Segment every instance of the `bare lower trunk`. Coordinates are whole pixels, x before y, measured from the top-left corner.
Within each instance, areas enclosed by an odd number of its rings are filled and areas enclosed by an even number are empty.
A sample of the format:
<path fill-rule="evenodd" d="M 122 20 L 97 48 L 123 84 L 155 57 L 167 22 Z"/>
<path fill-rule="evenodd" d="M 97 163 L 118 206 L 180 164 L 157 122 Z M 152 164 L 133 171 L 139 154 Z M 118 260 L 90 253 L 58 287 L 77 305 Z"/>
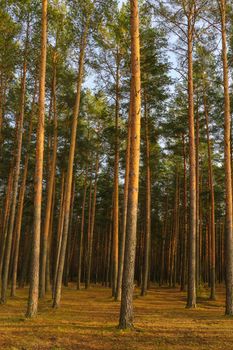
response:
<path fill-rule="evenodd" d="M 27 152 L 24 163 L 24 168 L 22 181 L 20 189 L 19 197 L 19 201 L 18 205 L 16 222 L 15 229 L 15 250 L 13 258 L 13 268 L 12 277 L 11 296 L 15 296 L 16 292 L 17 278 L 18 260 L 19 252 L 19 247 L 21 232 L 22 220 L 23 216 L 24 200 L 26 188 L 26 185 L 28 170 L 29 157 L 30 153 L 31 137 L 33 124 L 33 120 L 35 111 L 35 102 L 37 87 L 37 82 L 35 82 L 35 90 L 32 105 L 31 118 L 29 127 L 28 140 Z"/>
<path fill-rule="evenodd" d="M 194 5 L 193 3 L 188 6 L 190 6 L 188 16 L 188 91 L 189 113 L 189 148 L 190 170 L 190 215 L 188 243 L 188 278 L 187 301 L 187 308 L 196 308 L 196 169 L 195 138 L 194 115 L 194 105 L 193 72 L 193 44 L 194 22 Z"/>
<path fill-rule="evenodd" d="M 151 245 L 151 182 L 150 159 L 150 148 L 149 131 L 149 127 L 148 114 L 147 107 L 146 94 L 144 94 L 145 103 L 144 107 L 145 127 L 145 131 L 146 153 L 146 224 L 145 226 L 146 230 L 144 246 L 144 259 L 142 281 L 141 295 L 143 296 L 145 295 L 148 288 L 149 268 L 150 247 Z"/>
<path fill-rule="evenodd" d="M 233 213 L 232 206 L 232 184 L 231 149 L 231 117 L 230 106 L 229 83 L 229 79 L 227 49 L 226 22 L 226 0 L 219 0 L 219 4 L 221 17 L 222 47 L 223 72 L 224 92 L 224 148 L 225 170 L 226 201 L 226 225 L 225 229 L 226 231 L 225 240 L 226 278 L 226 309 L 225 311 L 226 315 L 233 315 L 233 239 L 232 234 L 233 226 L 232 217 Z"/>
<path fill-rule="evenodd" d="M 64 224 L 64 228 L 62 238 L 61 250 L 59 258 L 58 269 L 55 288 L 54 293 L 53 303 L 53 307 L 57 307 L 60 305 L 61 293 L 62 281 L 65 259 L 66 254 L 67 240 L 69 227 L 70 211 L 71 195 L 73 175 L 73 168 L 75 151 L 76 143 L 77 127 L 80 104 L 81 90 L 83 77 L 84 63 L 85 52 L 87 40 L 87 36 L 89 27 L 89 17 L 86 21 L 83 33 L 81 46 L 80 51 L 79 65 L 79 69 L 77 81 L 77 89 L 75 105 L 74 110 L 73 120 L 71 134 L 71 139 L 69 157 L 67 174 L 66 181 L 65 201 Z"/>
<path fill-rule="evenodd" d="M 86 173 L 84 183 L 84 189 L 82 207 L 81 226 L 80 232 L 80 236 L 78 254 L 78 266 L 77 285 L 77 289 L 80 290 L 81 288 L 81 273 L 82 263 L 83 245 L 84 226 L 85 222 L 85 210 L 86 202 L 87 184 L 88 168 L 87 166 Z"/>
<path fill-rule="evenodd" d="M 117 300 L 121 300 L 122 283 L 123 269 L 124 263 L 125 241 L 126 232 L 127 216 L 128 197 L 129 175 L 130 151 L 131 129 L 130 117 L 131 113 L 131 107 L 129 109 L 128 128 L 127 140 L 126 159 L 125 175 L 124 192 L 123 214 L 123 216 L 122 229 L 119 248 L 119 253 L 118 274 L 117 287 L 116 298 Z M 131 102 L 130 101 L 130 106 L 131 106 Z"/>
<path fill-rule="evenodd" d="M 23 130 L 24 116 L 25 100 L 26 84 L 27 62 L 27 54 L 29 31 L 29 21 L 27 24 L 27 29 L 25 43 L 24 55 L 23 72 L 21 86 L 21 101 L 19 118 L 17 124 L 17 150 L 16 154 L 14 175 L 13 186 L 13 194 L 11 210 L 9 228 L 6 240 L 5 254 L 4 259 L 4 267 L 2 279 L 1 294 L 1 303 L 6 303 L 6 294 L 8 282 L 8 278 L 11 253 L 12 249 L 12 241 L 15 224 L 16 211 L 18 194 L 18 187 L 20 171 L 21 156 L 22 148 Z"/>
<path fill-rule="evenodd" d="M 39 113 L 37 134 L 36 151 L 35 187 L 34 208 L 34 223 L 33 228 L 32 251 L 31 261 L 30 282 L 28 305 L 26 316 L 31 317 L 36 316 L 38 307 L 39 281 L 39 269 L 40 247 L 41 216 L 42 194 L 43 168 L 44 140 L 44 127 L 45 105 L 45 88 L 46 66 L 47 42 L 47 0 L 42 0 L 42 23 L 41 46 L 41 56 L 40 77 L 39 100 Z"/>
<path fill-rule="evenodd" d="M 131 51 L 132 91 L 131 96 L 132 102 L 131 119 L 131 137 L 130 160 L 129 185 L 128 207 L 127 214 L 127 224 L 125 248 L 125 254 L 122 287 L 122 294 L 119 323 L 119 328 L 123 329 L 132 328 L 133 326 L 133 303 L 134 281 L 135 256 L 136 250 L 137 224 L 138 196 L 139 174 L 140 142 L 140 125 L 141 93 L 140 64 L 140 51 L 139 28 L 139 23 L 138 0 L 130 0 L 131 16 Z"/>
<path fill-rule="evenodd" d="M 52 202 L 54 186 L 55 177 L 56 169 L 57 147 L 57 119 L 56 96 L 56 51 L 53 58 L 53 72 L 52 95 L 53 117 L 54 130 L 53 135 L 53 147 L 52 162 L 49 176 L 48 181 L 48 188 L 47 197 L 46 210 L 45 215 L 44 230 L 42 238 L 42 256 L 41 261 L 40 282 L 40 297 L 45 297 L 46 275 L 46 261 L 48 253 L 48 238 L 50 227 L 51 218 Z"/>

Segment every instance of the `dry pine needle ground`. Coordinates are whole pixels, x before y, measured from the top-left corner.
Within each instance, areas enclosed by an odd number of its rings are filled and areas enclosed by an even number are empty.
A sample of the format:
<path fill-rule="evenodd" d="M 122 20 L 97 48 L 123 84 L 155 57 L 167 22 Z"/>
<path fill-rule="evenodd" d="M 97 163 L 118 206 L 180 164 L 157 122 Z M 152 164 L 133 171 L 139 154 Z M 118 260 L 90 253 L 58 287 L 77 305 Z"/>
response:
<path fill-rule="evenodd" d="M 83 350 L 135 350 L 139 349 L 148 350 L 176 350 L 211 349 L 216 350 L 220 349 L 229 350 L 233 349 L 233 319 L 224 316 L 224 290 L 218 290 L 218 299 L 214 302 L 208 300 L 208 294 L 203 291 L 199 299 L 198 308 L 194 310 L 185 310 L 185 294 L 173 289 L 163 288 L 152 288 L 146 297 L 139 297 L 139 290 L 135 294 L 135 331 L 121 331 L 116 328 L 118 322 L 119 304 L 110 298 L 110 290 L 99 287 L 94 287 L 87 291 L 76 291 L 73 286 L 64 289 L 61 309 L 51 310 L 51 299 L 40 301 L 40 311 L 37 318 L 30 320 L 23 318 L 27 301 L 27 290 L 19 290 L 17 298 L 9 299 L 7 305 L 0 305 L 0 349 L 23 350 L 28 350 L 32 349 L 45 350 L 49 349 L 54 350 L 72 349 Z"/>

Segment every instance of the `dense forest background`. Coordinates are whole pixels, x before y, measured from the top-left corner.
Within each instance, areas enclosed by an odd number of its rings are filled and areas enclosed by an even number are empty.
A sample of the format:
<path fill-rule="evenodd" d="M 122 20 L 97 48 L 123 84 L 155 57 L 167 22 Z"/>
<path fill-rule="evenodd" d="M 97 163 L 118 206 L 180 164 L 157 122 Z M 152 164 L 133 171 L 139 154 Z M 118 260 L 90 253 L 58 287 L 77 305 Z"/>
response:
<path fill-rule="evenodd" d="M 18 288 L 30 285 L 27 317 L 37 314 L 38 300 L 50 292 L 53 307 L 60 306 L 62 285 L 67 286 L 71 282 L 79 289 L 96 283 L 111 288 L 108 293 L 116 300 L 121 300 L 122 278 L 124 273 L 123 294 L 120 324 L 124 329 L 133 324 L 131 310 L 129 319 L 121 320 L 125 301 L 130 296 L 134 280 L 144 296 L 153 283 L 188 290 L 187 307 L 196 307 L 196 297 L 203 288 L 208 288 L 211 300 L 216 298 L 216 284 L 227 284 L 226 314 L 233 315 L 232 193 L 231 176 L 232 152 L 231 140 L 233 51 L 233 9 L 230 1 L 173 1 L 139 0 L 139 19 L 136 1 L 53 0 L 49 1 L 0 0 L 0 255 L 1 301 L 4 305 L 9 296 L 16 297 Z M 133 194 L 132 177 L 137 175 L 137 164 L 139 168 L 138 206 Z M 136 133 L 141 112 L 141 139 Z M 140 56 L 139 51 L 139 38 L 132 29 L 140 31 Z M 134 243 L 136 256 L 134 265 Z"/>

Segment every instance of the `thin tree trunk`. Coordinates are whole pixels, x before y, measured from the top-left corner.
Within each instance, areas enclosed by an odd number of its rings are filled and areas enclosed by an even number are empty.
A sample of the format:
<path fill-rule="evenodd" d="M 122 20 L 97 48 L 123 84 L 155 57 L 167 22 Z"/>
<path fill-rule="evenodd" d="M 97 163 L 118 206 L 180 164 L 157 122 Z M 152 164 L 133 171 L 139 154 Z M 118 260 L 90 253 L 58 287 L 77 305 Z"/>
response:
<path fill-rule="evenodd" d="M 125 179 L 124 188 L 124 193 L 123 212 L 123 216 L 122 229 L 120 242 L 119 249 L 119 256 L 118 273 L 117 288 L 116 297 L 119 302 L 121 300 L 122 284 L 123 270 L 124 264 L 125 242 L 126 232 L 127 216 L 128 198 L 129 176 L 130 151 L 131 131 L 131 124 L 130 120 L 131 112 L 131 100 L 130 102 L 130 103 L 128 122 L 127 145 L 126 154 Z"/>
<path fill-rule="evenodd" d="M 54 130 L 53 135 L 53 150 L 51 166 L 50 172 L 48 178 L 48 187 L 46 207 L 44 227 L 42 238 L 42 255 L 41 260 L 40 283 L 40 288 L 39 293 L 41 298 L 45 297 L 46 283 L 46 261 L 48 253 L 48 238 L 51 220 L 52 200 L 53 196 L 54 184 L 56 172 L 57 146 L 57 119 L 56 96 L 56 70 L 57 70 L 56 66 L 57 54 L 55 50 L 53 58 L 53 70 L 52 93 L 53 119 Z"/>
<path fill-rule="evenodd" d="M 59 259 L 58 271 L 56 281 L 53 303 L 53 307 L 57 307 L 60 305 L 61 293 L 62 281 L 64 266 L 66 252 L 68 232 L 69 228 L 70 210 L 71 195 L 73 174 L 73 169 L 75 150 L 76 143 L 77 127 L 80 104 L 81 90 L 83 77 L 84 63 L 85 51 L 87 42 L 87 38 L 89 26 L 89 16 L 86 21 L 85 26 L 83 31 L 82 40 L 80 51 L 79 65 L 79 69 L 77 83 L 77 90 L 74 111 L 72 127 L 70 148 L 68 165 L 66 181 L 65 204 L 64 227 L 62 239 L 61 251 Z"/>
<path fill-rule="evenodd" d="M 23 211 L 24 205 L 24 201 L 26 188 L 26 184 L 28 171 L 28 166 L 30 153 L 31 137 L 32 135 L 33 121 L 35 110 L 35 101 L 37 90 L 37 82 L 35 82 L 35 87 L 32 105 L 31 117 L 29 127 L 28 137 L 27 152 L 25 157 L 23 174 L 22 181 L 20 189 L 19 197 L 19 201 L 18 205 L 16 222 L 15 227 L 15 250 L 13 258 L 13 266 L 12 279 L 11 292 L 11 296 L 15 296 L 16 292 L 17 280 L 18 258 L 19 256 L 19 247 L 22 225 Z"/>
<path fill-rule="evenodd" d="M 84 189 L 82 207 L 81 226 L 80 233 L 80 237 L 78 253 L 78 265 L 77 284 L 77 289 L 80 290 L 81 288 L 81 279 L 82 263 L 83 245 L 84 226 L 85 224 L 85 210 L 86 202 L 87 186 L 88 168 L 87 166 L 86 168 L 86 173 L 84 183 Z"/>
<path fill-rule="evenodd" d="M 187 258 L 187 184 L 186 163 L 186 154 L 185 139 L 184 134 L 182 134 L 182 138 L 183 158 L 183 204 L 184 214 L 183 219 L 184 223 L 183 224 L 183 241 L 182 239 L 183 246 L 182 265 L 181 286 L 181 291 L 184 291 L 186 286 Z"/>
<path fill-rule="evenodd" d="M 39 111 L 37 135 L 36 150 L 36 158 L 35 181 L 34 213 L 34 223 L 33 230 L 32 249 L 30 279 L 30 283 L 28 303 L 26 317 L 32 317 L 36 315 L 38 307 L 39 281 L 39 270 L 40 248 L 41 215 L 42 195 L 43 167 L 44 141 L 44 128 L 45 106 L 45 89 L 46 67 L 47 41 L 47 0 L 42 0 L 42 15 L 41 53 L 40 79 L 39 98 Z"/>
<path fill-rule="evenodd" d="M 222 50 L 223 70 L 224 96 L 224 149 L 225 171 L 226 200 L 226 224 L 225 231 L 226 229 L 225 242 L 225 256 L 226 262 L 225 266 L 226 270 L 226 307 L 225 311 L 226 315 L 233 315 L 233 239 L 232 234 L 233 226 L 232 217 L 233 213 L 232 206 L 232 169 L 231 162 L 231 117 L 230 106 L 229 83 L 229 73 L 227 51 L 226 21 L 226 0 L 219 0 L 220 13 L 221 17 Z"/>
<path fill-rule="evenodd" d="M 117 300 L 117 295 L 118 261 L 118 256 L 119 254 L 118 249 L 119 241 L 118 237 L 119 231 L 119 177 L 119 97 L 120 99 L 119 92 L 119 68 L 120 62 L 118 49 L 117 48 L 116 67 L 117 67 L 116 72 L 116 94 L 115 99 L 116 97 L 115 116 L 115 149 L 114 172 L 114 195 L 113 218 L 113 251 L 112 256 L 113 272 L 112 295 Z"/>
<path fill-rule="evenodd" d="M 189 147 L 190 169 L 190 217 L 188 243 L 188 279 L 187 302 L 187 308 L 196 308 L 196 169 L 195 138 L 194 115 L 194 99 L 193 76 L 193 43 L 194 21 L 195 23 L 194 14 L 194 3 L 192 3 L 187 6 L 189 6 L 188 21 L 188 92 L 189 114 Z"/>
<path fill-rule="evenodd" d="M 145 131 L 146 153 L 146 217 L 145 234 L 144 251 L 143 270 L 142 281 L 141 296 L 145 295 L 148 288 L 149 268 L 150 249 L 151 243 L 151 182 L 150 159 L 150 149 L 149 128 L 149 124 L 147 106 L 147 97 L 145 92 L 144 97 L 144 109 L 145 127 Z"/>
<path fill-rule="evenodd" d="M 211 281 L 211 292 L 210 297 L 211 301 L 216 299 L 215 286 L 215 259 L 216 261 L 215 252 L 215 243 L 216 239 L 215 234 L 215 206 L 214 185 L 213 174 L 212 159 L 211 144 L 209 132 L 209 118 L 208 113 L 207 100 L 205 90 L 204 93 L 204 110 L 206 125 L 207 142 L 208 150 L 208 164 L 209 176 L 210 198 L 210 223 L 211 245 L 211 260 L 210 269 L 211 277 L 210 275 Z"/>
<path fill-rule="evenodd" d="M 2 272 L 3 266 L 4 257 L 6 241 L 7 234 L 8 228 L 8 224 L 9 220 L 10 212 L 12 197 L 12 190 L 13 182 L 14 168 L 11 166 L 9 173 L 7 187 L 6 192 L 6 196 L 5 200 L 4 209 L 3 222 L 1 242 L 0 255 L 0 276 L 2 276 Z"/>
<path fill-rule="evenodd" d="M 88 238 L 88 249 L 87 268 L 86 285 L 85 287 L 89 289 L 91 277 L 92 256 L 93 250 L 93 239 L 95 220 L 96 203 L 97 185 L 98 176 L 99 164 L 99 158 L 98 154 L 96 160 L 95 177 L 94 187 L 93 196 L 93 201 L 91 207 L 91 215 L 90 230 L 90 234 Z"/>
<path fill-rule="evenodd" d="M 27 57 L 29 34 L 29 19 L 27 24 L 24 54 L 23 71 L 21 85 L 21 98 L 20 111 L 19 118 L 17 124 L 17 149 L 15 163 L 15 167 L 13 185 L 13 194 L 11 212 L 10 217 L 9 230 L 7 235 L 6 242 L 4 262 L 4 267 L 2 279 L 1 294 L 1 303 L 6 303 L 6 292 L 7 290 L 10 260 L 12 248 L 12 241 L 15 224 L 16 214 L 15 216 L 16 211 L 18 194 L 18 189 L 20 170 L 21 156 L 22 150 L 23 128 L 24 119 L 25 99 L 26 85 L 27 63 Z"/>
<path fill-rule="evenodd" d="M 199 288 L 200 282 L 200 277 L 199 273 L 200 269 L 200 265 L 199 244 L 199 219 L 200 215 L 199 208 L 199 202 L 200 198 L 199 183 L 200 172 L 199 163 L 199 151 L 200 133 L 199 128 L 200 130 L 199 121 L 199 109 L 198 102 L 197 102 L 196 123 L 196 287 Z"/>
<path fill-rule="evenodd" d="M 57 234 L 57 239 L 56 256 L 55 261 L 56 259 L 55 266 L 53 280 L 53 295 L 54 293 L 56 283 L 58 268 L 59 261 L 61 248 L 62 240 L 62 235 L 64 223 L 64 211 L 65 191 L 65 173 L 64 171 L 62 172 L 61 189 L 60 205 L 59 212 L 59 216 Z"/>

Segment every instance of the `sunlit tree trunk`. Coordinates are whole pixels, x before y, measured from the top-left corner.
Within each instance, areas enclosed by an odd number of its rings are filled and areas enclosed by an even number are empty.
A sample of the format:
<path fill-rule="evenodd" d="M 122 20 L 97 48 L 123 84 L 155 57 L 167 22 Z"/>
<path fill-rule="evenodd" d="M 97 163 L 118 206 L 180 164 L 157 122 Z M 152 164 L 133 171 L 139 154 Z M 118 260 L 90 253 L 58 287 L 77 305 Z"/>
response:
<path fill-rule="evenodd" d="M 84 185 L 82 207 L 81 222 L 80 237 L 79 241 L 78 258 L 78 266 L 77 285 L 77 289 L 80 290 L 81 288 L 81 279 L 82 263 L 83 245 L 84 228 L 85 222 L 85 210 L 86 202 L 87 186 L 88 168 L 87 166 L 85 176 Z"/>
<path fill-rule="evenodd" d="M 199 153 L 200 133 L 199 112 L 199 108 L 198 104 L 199 102 L 197 100 L 196 124 L 196 287 L 199 288 L 200 282 L 200 265 L 199 244 L 200 240 L 199 233 L 199 205 L 200 197 L 199 184 L 200 176 L 199 157 Z"/>
<path fill-rule="evenodd" d="M 130 103 L 128 121 L 127 146 L 126 151 L 126 157 L 125 155 L 126 161 L 125 169 L 124 190 L 123 211 L 122 228 L 119 247 L 119 259 L 118 270 L 117 291 L 116 296 L 117 300 L 121 300 L 122 285 L 123 269 L 124 263 L 125 241 L 126 232 L 127 216 L 128 198 L 129 176 L 130 151 L 131 129 L 130 117 L 131 115 L 131 100 Z"/>
<path fill-rule="evenodd" d="M 188 93 L 189 115 L 189 150 L 190 172 L 190 207 L 189 224 L 188 247 L 188 263 L 187 304 L 187 308 L 191 308 L 196 307 L 196 165 L 195 142 L 195 137 L 194 114 L 194 99 L 193 76 L 193 44 L 194 22 L 195 22 L 194 15 L 194 4 L 193 2 L 188 5 L 189 6 L 188 17 Z"/>
<path fill-rule="evenodd" d="M 82 36 L 82 40 L 80 50 L 79 64 L 79 68 L 77 82 L 77 88 L 75 105 L 74 110 L 72 127 L 71 134 L 71 139 L 69 157 L 67 173 L 66 179 L 65 202 L 64 227 L 62 238 L 61 252 L 60 253 L 56 283 L 54 292 L 53 307 L 58 307 L 60 304 L 61 294 L 62 280 L 65 260 L 67 243 L 68 232 L 69 228 L 70 210 L 71 195 L 73 175 L 73 168 L 75 151 L 77 130 L 78 118 L 80 106 L 81 89 L 82 85 L 83 77 L 84 64 L 85 52 L 87 42 L 87 38 L 89 26 L 89 17 L 85 24 Z"/>
<path fill-rule="evenodd" d="M 211 246 L 211 254 L 210 271 L 210 275 L 211 293 L 210 297 L 211 301 L 216 299 L 215 286 L 215 278 L 216 280 L 215 271 L 215 259 L 216 261 L 215 252 L 215 243 L 216 239 L 215 234 L 215 206 L 214 185 L 213 172 L 212 161 L 212 157 L 211 144 L 209 132 L 209 117 L 208 112 L 207 99 L 205 91 L 204 92 L 204 110 L 206 126 L 207 143 L 208 151 L 208 164 L 210 192 L 210 224 Z"/>
<path fill-rule="evenodd" d="M 119 241 L 118 237 L 119 233 L 119 179 L 119 97 L 120 99 L 119 92 L 119 66 L 120 64 L 118 48 L 117 47 L 116 60 L 116 65 L 117 69 L 116 74 L 116 93 L 115 99 L 116 97 L 115 114 L 115 149 L 114 172 L 114 196 L 113 219 L 113 250 L 112 254 L 113 272 L 112 295 L 117 300 L 117 293 L 118 263 L 118 259 L 119 253 L 118 251 Z"/>
<path fill-rule="evenodd" d="M 186 151 L 185 138 L 183 133 L 182 135 L 182 142 L 183 162 L 183 208 L 184 212 L 183 219 L 183 228 L 182 249 L 182 263 L 181 284 L 181 291 L 184 291 L 186 286 L 186 277 L 187 267 L 186 269 L 187 263 L 187 181 L 186 160 Z"/>
<path fill-rule="evenodd" d="M 37 314 L 38 305 L 39 283 L 39 269 L 40 247 L 41 216 L 42 194 L 43 168 L 44 142 L 44 129 L 45 107 L 45 89 L 46 67 L 47 41 L 47 0 L 42 0 L 42 14 L 41 54 L 40 78 L 39 97 L 39 112 L 37 133 L 36 152 L 35 186 L 34 207 L 34 223 L 33 228 L 32 251 L 31 261 L 30 282 L 28 305 L 26 316 L 31 318 Z"/>
<path fill-rule="evenodd" d="M 99 167 L 99 157 L 97 154 L 95 170 L 95 175 L 94 188 L 92 202 L 91 208 L 90 233 L 88 237 L 88 251 L 87 268 L 86 285 L 85 287 L 89 289 L 91 277 L 92 258 L 93 254 L 93 239 L 95 223 L 96 202 L 97 188 L 98 173 Z"/>
<path fill-rule="evenodd" d="M 140 49 L 138 0 L 130 0 L 131 20 L 131 52 L 132 90 L 131 97 L 132 101 L 131 112 L 131 138 L 130 159 L 129 182 L 128 204 L 127 217 L 127 225 L 125 247 L 124 269 L 123 273 L 121 306 L 120 311 L 119 328 L 123 329 L 132 328 L 133 326 L 133 302 L 134 280 L 134 271 L 136 247 L 137 220 L 138 198 L 139 174 L 140 142 L 140 128 L 141 106 L 141 90 L 140 67 Z"/>
<path fill-rule="evenodd" d="M 57 54 L 55 50 L 53 57 L 53 70 L 52 93 L 52 98 L 53 120 L 53 129 L 54 127 L 53 136 L 53 149 L 51 167 L 50 172 L 48 175 L 47 199 L 46 206 L 44 228 L 42 238 L 42 249 L 41 260 L 40 283 L 40 292 L 39 290 L 40 297 L 45 297 L 46 277 L 46 261 L 48 253 L 48 237 L 50 228 L 51 218 L 52 202 L 54 186 L 55 177 L 56 169 L 57 147 L 57 119 L 56 96 L 56 70 L 57 70 L 56 66 Z"/>
<path fill-rule="evenodd" d="M 35 111 L 35 101 L 37 90 L 37 82 L 35 82 L 35 88 L 32 105 L 31 117 L 29 127 L 28 138 L 27 151 L 24 162 L 24 167 L 21 185 L 20 188 L 18 206 L 17 210 L 17 214 L 15 228 L 15 249 L 13 257 L 13 268 L 12 277 L 11 296 L 15 296 L 16 292 L 17 280 L 18 260 L 19 254 L 19 247 L 22 225 L 23 211 L 24 205 L 24 201 L 26 188 L 26 184 L 28 172 L 28 167 L 30 152 L 31 140 L 33 124 L 33 120 Z"/>
<path fill-rule="evenodd" d="M 26 84 L 27 64 L 27 60 L 29 33 L 29 20 L 27 26 L 25 43 L 24 56 L 23 69 L 21 85 L 21 94 L 20 109 L 19 118 L 17 122 L 17 141 L 14 176 L 13 185 L 13 194 L 11 210 L 10 216 L 9 229 L 7 234 L 5 251 L 4 260 L 4 266 L 2 279 L 1 294 L 1 303 L 6 303 L 6 294 L 8 282 L 9 268 L 10 264 L 10 260 L 12 248 L 12 241 L 15 224 L 16 212 L 18 193 L 18 189 L 20 170 L 21 156 L 22 150 L 23 128 L 24 118 L 25 100 Z"/>
<path fill-rule="evenodd" d="M 145 233 L 144 250 L 143 271 L 142 280 L 141 295 L 144 296 L 148 288 L 149 268 L 150 249 L 151 243 L 151 181 L 150 158 L 150 148 L 149 129 L 149 125 L 147 105 L 147 97 L 144 93 L 144 109 L 145 127 L 145 131 L 146 153 L 146 218 Z"/>
<path fill-rule="evenodd" d="M 232 208 L 232 184 L 231 149 L 231 117 L 230 106 L 229 83 L 229 73 L 227 51 L 226 21 L 226 0 L 219 0 L 218 2 L 220 7 L 221 21 L 222 47 L 223 74 L 224 92 L 224 149 L 225 171 L 226 200 L 226 224 L 225 228 L 226 236 L 225 246 L 226 276 L 226 309 L 225 311 L 226 315 L 233 315 L 233 249 L 232 224 L 233 226 L 232 217 L 233 213 Z"/>
<path fill-rule="evenodd" d="M 12 198 L 12 193 L 13 179 L 14 169 L 11 165 L 9 173 L 8 180 L 5 197 L 4 212 L 3 216 L 2 233 L 1 241 L 0 254 L 0 276 L 2 276 L 2 273 L 4 256 L 8 227 Z"/>

